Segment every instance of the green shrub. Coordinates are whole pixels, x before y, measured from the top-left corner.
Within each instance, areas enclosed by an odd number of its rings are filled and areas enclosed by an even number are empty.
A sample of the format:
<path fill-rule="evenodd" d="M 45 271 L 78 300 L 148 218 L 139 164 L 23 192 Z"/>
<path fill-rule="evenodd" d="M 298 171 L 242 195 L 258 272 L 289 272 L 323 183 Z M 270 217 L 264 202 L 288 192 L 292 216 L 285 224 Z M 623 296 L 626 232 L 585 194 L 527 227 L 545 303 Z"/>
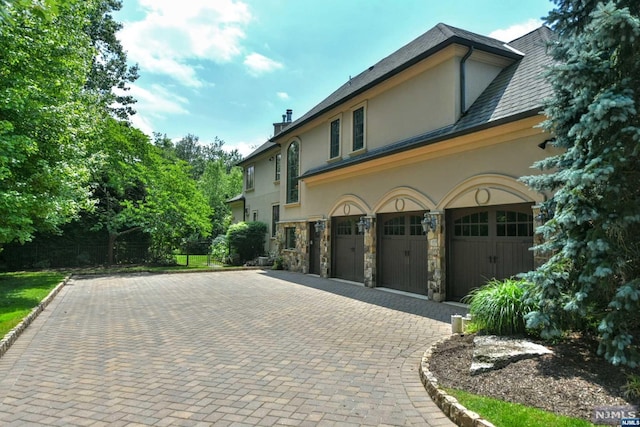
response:
<path fill-rule="evenodd" d="M 492 334 L 505 335 L 524 334 L 526 330 L 524 316 L 533 310 L 533 306 L 526 297 L 526 289 L 532 285 L 524 280 L 509 279 L 501 280 L 493 279 L 480 288 L 475 289 L 462 301 L 469 304 L 473 321 L 480 330 Z"/>
<path fill-rule="evenodd" d="M 229 249 L 226 235 L 218 235 L 213 241 L 211 245 L 211 252 L 212 258 L 216 261 L 224 263 L 226 258 L 229 254 Z"/>
<path fill-rule="evenodd" d="M 264 253 L 265 238 L 267 231 L 267 225 L 261 222 L 240 222 L 230 226 L 227 232 L 227 240 L 232 257 L 236 253 L 240 263 L 244 263 L 257 257 Z"/>

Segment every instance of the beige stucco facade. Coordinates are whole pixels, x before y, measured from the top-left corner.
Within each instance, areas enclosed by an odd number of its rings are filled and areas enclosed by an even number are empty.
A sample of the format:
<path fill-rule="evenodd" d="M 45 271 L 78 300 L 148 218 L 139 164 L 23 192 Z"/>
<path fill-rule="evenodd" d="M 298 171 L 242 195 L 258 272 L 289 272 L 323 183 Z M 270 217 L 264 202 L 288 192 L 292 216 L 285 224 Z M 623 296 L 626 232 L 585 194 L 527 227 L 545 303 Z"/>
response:
<path fill-rule="evenodd" d="M 247 217 L 272 224 L 271 206 L 280 204 L 278 228 L 268 249 L 283 257 L 287 268 L 305 273 L 313 272 L 325 277 L 335 277 L 337 230 L 332 229 L 340 218 L 366 218 L 368 229 L 362 231 L 364 269 L 361 279 L 366 286 L 378 287 L 382 239 L 379 219 L 406 212 L 421 215 L 429 211 L 439 225 L 423 235 L 428 247 L 420 261 L 427 265 L 427 272 L 422 279 L 424 293 L 439 302 L 447 297 L 447 269 L 451 227 L 447 223 L 447 212 L 457 209 L 490 206 L 514 206 L 531 205 L 530 215 L 535 214 L 535 206 L 548 196 L 534 192 L 519 181 L 520 177 L 534 173 L 531 164 L 550 155 L 552 148 L 539 146 L 551 137 L 539 127 L 544 116 L 530 114 L 463 132 L 405 149 L 384 150 L 391 145 L 454 125 L 514 59 L 453 43 L 382 81 L 364 88 L 348 98 L 304 120 L 292 130 L 276 135 L 270 150 L 243 163 L 244 169 L 254 167 L 256 187 L 245 191 Z M 302 177 L 296 180 L 299 189 L 298 200 L 287 204 L 287 151 L 291 143 L 299 144 L 299 170 Z M 364 109 L 364 148 L 353 151 L 354 110 Z M 330 159 L 331 123 L 339 120 L 339 154 Z M 274 183 L 273 155 L 281 153 L 281 180 Z M 287 238 L 295 231 L 295 243 Z M 315 223 L 323 225 L 315 234 Z M 318 252 L 312 250 L 314 244 L 320 244 Z"/>

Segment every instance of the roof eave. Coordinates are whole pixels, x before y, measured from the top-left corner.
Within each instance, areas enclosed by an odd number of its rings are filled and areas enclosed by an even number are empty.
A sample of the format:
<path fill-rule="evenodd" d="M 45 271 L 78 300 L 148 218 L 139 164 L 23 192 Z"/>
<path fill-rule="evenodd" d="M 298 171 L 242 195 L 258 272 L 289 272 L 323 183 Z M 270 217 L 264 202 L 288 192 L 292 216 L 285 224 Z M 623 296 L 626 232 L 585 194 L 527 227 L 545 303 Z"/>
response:
<path fill-rule="evenodd" d="M 399 148 L 381 152 L 377 154 L 363 158 L 343 165 L 337 165 L 335 167 L 303 174 L 297 178 L 303 179 L 319 175 L 363 163 L 383 157 L 418 148 L 469 134 L 520 120 L 537 115 L 543 112 L 543 108 L 539 107 L 497 120 L 485 123 L 472 127 L 458 131 L 441 135 L 416 142 L 408 146 L 399 147 Z"/>
<path fill-rule="evenodd" d="M 458 44 L 498 55 L 512 59 L 518 60 L 524 57 L 513 50 L 507 51 L 502 50 L 474 41 L 465 39 L 458 36 L 452 36 L 446 40 L 388 72 L 359 89 L 324 108 L 306 119 L 298 123 L 294 123 L 275 136 L 268 140 L 274 142 L 282 137 L 292 133 L 295 130 L 328 112 L 334 108 L 350 100 L 409 68 L 439 51 L 453 44 Z"/>

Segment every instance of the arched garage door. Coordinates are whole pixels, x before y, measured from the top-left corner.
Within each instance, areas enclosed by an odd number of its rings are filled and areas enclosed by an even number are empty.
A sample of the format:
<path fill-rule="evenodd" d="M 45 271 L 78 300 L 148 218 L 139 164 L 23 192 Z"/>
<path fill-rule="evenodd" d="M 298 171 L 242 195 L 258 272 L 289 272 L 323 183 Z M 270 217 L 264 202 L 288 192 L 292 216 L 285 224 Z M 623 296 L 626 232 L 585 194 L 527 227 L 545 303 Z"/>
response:
<path fill-rule="evenodd" d="M 408 212 L 410 213 L 380 214 L 378 218 L 379 248 L 380 286 L 404 291 L 426 295 L 428 278 L 427 267 L 427 238 L 423 231 L 421 223 L 424 212 Z"/>
<path fill-rule="evenodd" d="M 533 269 L 533 253 L 530 249 L 533 245 L 533 217 L 530 203 L 498 206 L 456 209 L 449 211 L 447 219 L 449 240 L 448 263 L 449 276 L 447 298 L 453 300 L 460 300 L 474 288 L 480 287 L 492 278 L 503 279 Z"/>
<path fill-rule="evenodd" d="M 333 219 L 334 241 L 333 262 L 335 277 L 357 282 L 364 282 L 364 235 L 358 233 L 357 223 L 359 222 L 359 216 L 351 216 L 349 217 L 338 217 Z"/>

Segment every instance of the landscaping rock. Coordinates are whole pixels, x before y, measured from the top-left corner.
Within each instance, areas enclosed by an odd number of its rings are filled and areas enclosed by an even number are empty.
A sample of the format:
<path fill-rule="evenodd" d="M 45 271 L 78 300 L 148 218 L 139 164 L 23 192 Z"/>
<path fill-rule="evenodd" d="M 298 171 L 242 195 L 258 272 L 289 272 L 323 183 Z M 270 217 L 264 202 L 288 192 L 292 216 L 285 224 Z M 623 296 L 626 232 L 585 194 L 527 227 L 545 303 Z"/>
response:
<path fill-rule="evenodd" d="M 506 337 L 490 336 L 475 336 L 474 341 L 473 359 L 470 370 L 471 375 L 473 375 L 491 370 L 499 369 L 513 362 L 524 359 L 535 358 L 545 354 L 549 354 L 553 352 L 545 347 L 527 340 Z"/>

